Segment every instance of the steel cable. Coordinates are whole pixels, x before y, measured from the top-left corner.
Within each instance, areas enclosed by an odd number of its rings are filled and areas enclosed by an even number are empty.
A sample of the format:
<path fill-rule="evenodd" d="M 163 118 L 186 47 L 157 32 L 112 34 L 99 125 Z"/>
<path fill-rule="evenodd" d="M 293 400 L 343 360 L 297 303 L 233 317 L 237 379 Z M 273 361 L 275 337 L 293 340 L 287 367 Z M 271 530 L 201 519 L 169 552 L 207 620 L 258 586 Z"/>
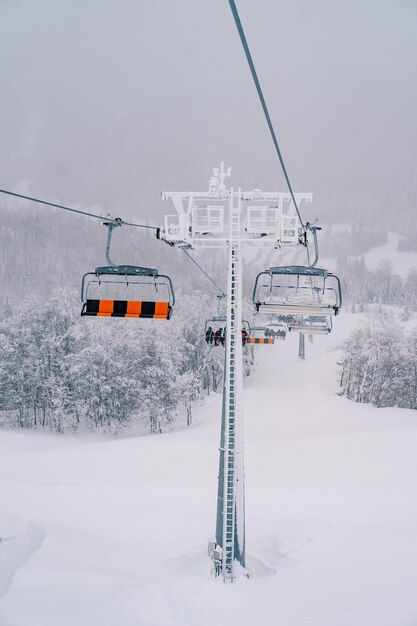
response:
<path fill-rule="evenodd" d="M 227 295 L 223 292 L 223 291 L 207 273 L 195 260 L 187 251 L 186 249 L 182 248 L 183 251 L 187 256 L 202 272 L 211 282 L 216 288 L 220 293 L 223 296 Z"/>
<path fill-rule="evenodd" d="M 298 218 L 303 229 L 305 228 L 295 197 L 283 158 L 269 113 L 252 58 L 246 38 L 234 0 L 229 0 L 229 3 L 242 44 L 250 69 L 255 85 L 268 126 L 281 166 Z"/>
<path fill-rule="evenodd" d="M 114 222 L 119 218 L 113 218 L 108 216 L 104 216 L 58 204 L 21 194 L 2 189 L 0 189 L 0 193 L 11 196 L 52 207 L 71 212 L 76 213 L 109 222 Z M 128 222 L 121 220 L 122 224 L 127 226 L 138 227 L 147 229 L 158 230 L 158 227 Z"/>

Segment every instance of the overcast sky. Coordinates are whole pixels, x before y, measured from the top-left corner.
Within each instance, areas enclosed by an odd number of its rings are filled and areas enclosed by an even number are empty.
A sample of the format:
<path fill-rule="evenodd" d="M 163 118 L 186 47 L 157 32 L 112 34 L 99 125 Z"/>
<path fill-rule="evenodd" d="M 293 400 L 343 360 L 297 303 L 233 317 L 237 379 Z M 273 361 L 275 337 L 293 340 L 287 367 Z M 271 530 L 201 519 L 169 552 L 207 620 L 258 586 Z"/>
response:
<path fill-rule="evenodd" d="M 2 74 L 0 164 L 0 187 L 18 189 L 63 202 L 108 208 L 114 213 L 161 219 L 161 189 L 205 189 L 212 166 L 224 160 L 233 167 L 232 184 L 249 189 L 256 187 L 286 190 L 227 1 L 228 0 L 0 0 L 0 70 Z M 416 175 L 417 137 L 417 0 L 236 0 L 258 73 L 295 190 L 315 193 L 314 214 L 349 211 L 348 193 L 362 191 L 369 198 L 385 187 L 406 185 Z"/>

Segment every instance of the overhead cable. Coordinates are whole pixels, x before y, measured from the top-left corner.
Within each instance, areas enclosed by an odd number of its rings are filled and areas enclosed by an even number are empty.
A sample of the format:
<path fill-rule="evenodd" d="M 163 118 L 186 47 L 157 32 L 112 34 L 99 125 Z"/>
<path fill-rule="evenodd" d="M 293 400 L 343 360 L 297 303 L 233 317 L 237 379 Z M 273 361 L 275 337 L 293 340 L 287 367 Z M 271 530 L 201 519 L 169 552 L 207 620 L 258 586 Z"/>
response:
<path fill-rule="evenodd" d="M 246 38 L 234 0 L 229 0 L 229 3 L 242 44 L 250 69 L 262 107 L 267 123 L 281 166 L 298 218 L 302 227 L 305 228 L 295 197 L 280 148 L 277 139 L 259 81 L 249 48 Z"/>
<path fill-rule="evenodd" d="M 186 249 L 182 248 L 183 251 L 187 256 L 201 271 L 211 282 L 216 288 L 220 293 L 222 296 L 226 296 L 226 295 L 223 291 L 207 273 L 196 261 L 188 252 Z"/>
<path fill-rule="evenodd" d="M 104 216 L 58 204 L 21 194 L 2 189 L 0 189 L 0 193 L 26 200 L 36 203 L 40 204 L 83 215 L 106 221 L 108 222 L 111 221 L 115 222 L 118 218 L 113 218 L 108 216 Z M 147 225 L 128 222 L 121 220 L 123 225 L 148 229 L 158 230 L 158 227 L 154 226 Z"/>

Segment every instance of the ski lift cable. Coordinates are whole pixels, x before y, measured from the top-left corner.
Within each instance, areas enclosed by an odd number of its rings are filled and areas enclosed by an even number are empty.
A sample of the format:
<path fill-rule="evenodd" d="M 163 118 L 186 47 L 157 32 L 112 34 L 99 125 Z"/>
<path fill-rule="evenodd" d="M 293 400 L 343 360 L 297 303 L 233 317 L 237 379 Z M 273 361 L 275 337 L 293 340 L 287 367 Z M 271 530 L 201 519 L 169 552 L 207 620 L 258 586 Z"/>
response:
<path fill-rule="evenodd" d="M 67 211 L 91 217 L 108 222 L 114 222 L 118 224 L 122 224 L 127 226 L 143 228 L 158 231 L 159 227 L 122 221 L 118 218 L 113 218 L 108 216 L 104 216 L 62 205 L 43 200 L 29 196 L 2 189 L 0 189 L 0 193 L 22 199 Z"/>
<path fill-rule="evenodd" d="M 211 282 L 216 288 L 220 293 L 221 295 L 225 297 L 226 295 L 224 292 L 207 273 L 197 262 L 188 252 L 186 249 L 182 248 L 183 251 L 187 256 L 202 272 Z"/>
<path fill-rule="evenodd" d="M 287 171 L 274 129 L 256 71 L 246 38 L 234 0 L 229 0 L 229 3 L 234 19 L 241 41 L 250 69 L 261 104 L 266 120 L 274 145 L 291 197 L 293 204 L 302 227 L 305 231 L 306 227 L 302 219 Z"/>

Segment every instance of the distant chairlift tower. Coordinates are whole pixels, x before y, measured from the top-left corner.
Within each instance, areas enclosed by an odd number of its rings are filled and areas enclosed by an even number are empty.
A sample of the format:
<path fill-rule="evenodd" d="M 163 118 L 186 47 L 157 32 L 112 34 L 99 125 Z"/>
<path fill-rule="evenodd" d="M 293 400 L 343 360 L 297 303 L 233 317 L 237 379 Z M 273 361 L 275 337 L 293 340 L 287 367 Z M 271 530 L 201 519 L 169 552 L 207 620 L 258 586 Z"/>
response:
<path fill-rule="evenodd" d="M 223 161 L 220 168 L 214 168 L 207 192 L 162 192 L 162 198 L 173 202 L 177 215 L 166 215 L 161 238 L 173 245 L 184 248 L 228 248 L 225 360 L 217 501 L 216 540 L 210 543 L 210 554 L 214 562 L 215 572 L 222 575 L 224 581 L 234 579 L 236 562 L 245 567 L 244 451 L 242 398 L 243 374 L 241 329 L 242 325 L 242 244 L 254 246 L 269 246 L 281 249 L 300 244 L 299 222 L 289 193 L 263 192 L 258 189 L 247 192 L 226 188 L 225 179 L 231 175 L 231 167 L 225 170 Z M 312 200 L 312 193 L 294 194 L 297 202 Z"/>

